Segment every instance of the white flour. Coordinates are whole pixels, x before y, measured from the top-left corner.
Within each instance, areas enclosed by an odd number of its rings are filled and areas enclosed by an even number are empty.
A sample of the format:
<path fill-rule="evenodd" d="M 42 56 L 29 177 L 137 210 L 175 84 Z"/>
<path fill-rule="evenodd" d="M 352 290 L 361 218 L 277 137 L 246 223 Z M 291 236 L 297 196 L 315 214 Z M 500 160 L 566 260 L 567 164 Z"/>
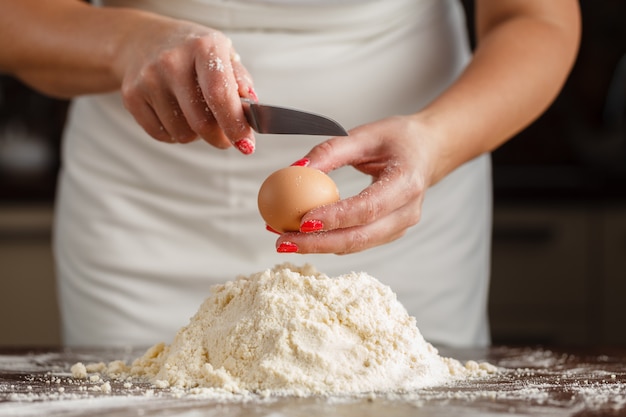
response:
<path fill-rule="evenodd" d="M 110 376 L 124 378 L 128 376 L 148 378 L 156 387 L 195 388 L 217 388 L 236 393 L 257 392 L 278 395 L 346 394 L 369 392 L 401 392 L 444 383 L 472 375 L 486 374 L 495 370 L 492 365 L 471 363 L 464 366 L 457 361 L 439 356 L 437 350 L 424 340 L 416 325 L 389 287 L 365 273 L 352 273 L 335 278 L 319 273 L 310 265 L 299 267 L 284 263 L 271 269 L 213 287 L 209 296 L 189 323 L 179 331 L 171 345 L 156 344 L 129 367 L 120 362 L 110 363 L 107 370 Z"/>

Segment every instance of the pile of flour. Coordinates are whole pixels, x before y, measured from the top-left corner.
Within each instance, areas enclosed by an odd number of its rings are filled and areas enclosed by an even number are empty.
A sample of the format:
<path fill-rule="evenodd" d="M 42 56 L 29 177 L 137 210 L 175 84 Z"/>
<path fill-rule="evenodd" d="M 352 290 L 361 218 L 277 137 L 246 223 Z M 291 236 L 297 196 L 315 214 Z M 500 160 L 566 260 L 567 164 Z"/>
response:
<path fill-rule="evenodd" d="M 469 363 L 464 366 L 456 360 L 441 357 L 433 346 L 425 341 L 412 318 L 389 287 L 365 273 L 352 273 L 333 278 L 319 272 L 309 265 L 299 267 L 286 263 L 269 270 L 214 286 L 209 296 L 187 326 L 181 328 L 170 345 L 156 344 L 129 366 L 118 362 L 109 364 L 105 373 L 118 378 L 141 377 L 160 387 L 193 388 L 217 388 L 235 393 L 258 392 L 274 395 L 329 395 L 374 392 L 403 392 L 496 371 L 490 364 Z"/>

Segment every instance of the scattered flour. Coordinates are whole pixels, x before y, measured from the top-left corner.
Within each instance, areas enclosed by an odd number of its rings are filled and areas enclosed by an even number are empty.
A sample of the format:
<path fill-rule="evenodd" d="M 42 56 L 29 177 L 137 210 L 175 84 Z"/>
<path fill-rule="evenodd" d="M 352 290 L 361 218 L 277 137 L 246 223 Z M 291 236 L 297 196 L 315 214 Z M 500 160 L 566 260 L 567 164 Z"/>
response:
<path fill-rule="evenodd" d="M 80 379 L 86 379 L 88 375 L 86 366 L 83 363 L 79 362 L 75 364 L 70 368 L 70 370 L 73 377 L 73 378 Z"/>
<path fill-rule="evenodd" d="M 111 377 L 126 380 L 130 377 L 148 380 L 157 388 L 171 387 L 178 389 L 213 388 L 236 393 L 254 392 L 269 395 L 294 395 L 298 396 L 351 394 L 373 392 L 404 392 L 475 376 L 481 376 L 496 372 L 496 368 L 488 363 L 468 362 L 465 366 L 453 359 L 441 357 L 433 346 L 426 342 L 416 326 L 415 318 L 410 316 L 389 287 L 365 273 L 350 273 L 333 279 L 317 271 L 310 265 L 299 267 L 286 263 L 265 271 L 212 287 L 211 293 L 187 326 L 181 328 L 170 345 L 156 344 L 129 366 L 118 360 L 107 365 L 96 363 L 86 368 L 92 371 L 99 370 Z M 82 376 L 84 367 L 76 365 L 72 372 Z"/>

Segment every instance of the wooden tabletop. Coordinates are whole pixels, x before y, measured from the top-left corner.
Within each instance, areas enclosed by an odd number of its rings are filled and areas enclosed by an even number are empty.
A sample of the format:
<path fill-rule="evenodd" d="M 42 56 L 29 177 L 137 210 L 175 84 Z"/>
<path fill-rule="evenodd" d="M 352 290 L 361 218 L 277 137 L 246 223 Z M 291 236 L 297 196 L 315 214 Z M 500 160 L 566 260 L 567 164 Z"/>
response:
<path fill-rule="evenodd" d="M 344 397 L 274 398 L 270 397 L 246 398 L 208 396 L 155 388 L 146 383 L 111 381 L 106 379 L 76 380 L 71 377 L 70 366 L 77 362 L 87 363 L 116 360 L 130 361 L 144 353 L 145 348 L 111 349 L 56 349 L 0 348 L 0 416 L 138 416 L 273 416 L 385 416 L 482 416 L 511 415 L 572 416 L 626 416 L 626 349 L 617 348 L 573 349 L 551 349 L 539 347 L 502 347 L 481 349 L 439 349 L 442 356 L 465 360 L 486 361 L 501 368 L 501 372 L 493 376 L 424 389 L 409 393 L 393 395 L 384 394 Z"/>

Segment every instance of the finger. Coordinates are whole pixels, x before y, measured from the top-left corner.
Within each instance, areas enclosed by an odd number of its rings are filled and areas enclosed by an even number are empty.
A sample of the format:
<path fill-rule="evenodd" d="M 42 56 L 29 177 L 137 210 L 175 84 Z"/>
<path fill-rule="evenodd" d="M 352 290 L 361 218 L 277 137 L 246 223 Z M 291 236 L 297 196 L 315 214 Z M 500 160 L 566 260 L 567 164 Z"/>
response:
<path fill-rule="evenodd" d="M 380 173 L 378 178 L 369 186 L 356 195 L 339 201 L 339 202 L 312 209 L 303 216 L 300 224 L 322 224 L 322 230 L 344 229 L 369 224 L 387 216 L 404 206 L 414 201 L 420 201 L 423 196 L 424 187 L 420 183 L 418 178 L 412 179 L 408 178 L 399 167 L 388 166 Z"/>
<path fill-rule="evenodd" d="M 231 53 L 231 63 L 236 82 L 237 82 L 239 96 L 251 99 L 258 102 L 258 97 L 254 89 L 252 78 L 250 74 L 243 64 L 241 63 L 241 59 L 237 53 L 233 50 Z"/>
<path fill-rule="evenodd" d="M 309 234 L 299 233 L 286 233 L 277 239 L 276 246 L 279 250 L 284 248 L 286 252 L 309 253 L 325 253 L 344 254 L 355 253 L 391 242 L 403 236 L 408 228 L 416 224 L 420 217 L 420 206 L 408 205 L 397 210 L 390 215 L 366 225 Z"/>
<path fill-rule="evenodd" d="M 163 125 L 150 105 L 147 102 L 143 101 L 139 104 L 135 105 L 125 105 L 131 114 L 132 114 L 136 121 L 150 136 L 159 141 L 169 143 L 176 143 L 172 136 Z"/>
<path fill-rule="evenodd" d="M 205 111 L 207 120 L 207 124 L 205 128 L 205 133 L 201 137 L 204 141 L 215 147 L 219 149 L 226 149 L 232 147 L 232 144 L 228 138 L 227 138 L 210 111 L 206 106 Z"/>
<path fill-rule="evenodd" d="M 266 230 L 273 233 L 280 235 L 282 234 L 282 233 L 276 230 L 269 225 L 266 224 Z"/>
<path fill-rule="evenodd" d="M 247 123 L 240 100 L 239 91 L 230 60 L 230 48 L 227 53 L 210 50 L 198 55 L 196 62 L 196 70 L 198 77 L 198 82 L 201 88 L 206 102 L 221 129 L 229 140 L 234 145 L 244 154 L 250 154 L 254 152 L 255 140 L 252 129 Z"/>
<path fill-rule="evenodd" d="M 318 144 L 309 151 L 301 160 L 308 160 L 308 166 L 322 170 L 324 172 L 328 172 L 346 165 L 357 165 L 368 160 L 368 154 L 370 135 L 362 134 L 360 129 L 351 129 L 348 136 L 344 136 L 334 137 Z M 373 153 L 369 151 L 370 156 Z"/>
<path fill-rule="evenodd" d="M 185 143 L 190 142 L 198 136 L 190 126 L 175 96 L 161 90 L 157 90 L 151 98 L 150 104 L 161 124 L 176 142 Z"/>
<path fill-rule="evenodd" d="M 122 85 L 121 94 L 123 105 L 141 127 L 151 136 L 157 140 L 170 143 L 174 142 L 173 138 L 163 125 L 159 119 L 151 105 L 147 102 L 145 96 L 141 94 L 137 94 L 137 88 L 133 85 L 126 85 Z"/>
<path fill-rule="evenodd" d="M 195 139 L 197 135 L 189 125 L 181 108 L 176 92 L 180 90 L 181 81 L 190 77 L 187 71 L 182 70 L 178 65 L 163 65 L 157 70 L 152 71 L 145 77 L 140 85 L 135 86 L 134 91 L 129 89 L 128 94 L 130 98 L 143 97 L 152 109 L 160 124 L 169 134 L 173 141 L 178 142 L 185 143 Z M 172 80 L 164 84 L 162 80 Z"/>
<path fill-rule="evenodd" d="M 186 82 L 181 82 L 177 84 L 175 93 L 180 107 L 186 121 L 195 134 L 200 137 L 208 143 L 218 148 L 223 149 L 230 147 L 231 144 L 222 131 L 205 101 L 200 87 L 196 82 L 195 73 L 192 77 L 188 77 Z"/>

